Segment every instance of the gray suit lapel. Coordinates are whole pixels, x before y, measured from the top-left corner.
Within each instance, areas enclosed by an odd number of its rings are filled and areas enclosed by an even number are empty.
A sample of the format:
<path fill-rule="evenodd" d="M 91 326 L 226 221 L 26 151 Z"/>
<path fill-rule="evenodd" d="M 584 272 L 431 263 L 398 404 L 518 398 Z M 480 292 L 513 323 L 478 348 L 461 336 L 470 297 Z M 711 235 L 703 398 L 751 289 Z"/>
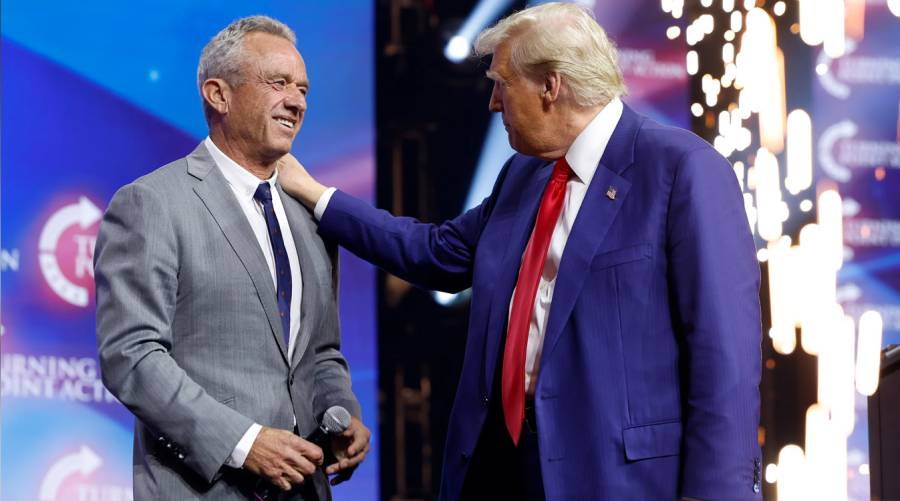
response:
<path fill-rule="evenodd" d="M 203 144 L 201 144 L 187 157 L 188 173 L 201 181 L 194 186 L 194 191 L 202 201 L 221 230 L 249 275 L 266 313 L 271 332 L 277 343 L 286 365 L 288 361 L 276 299 L 275 290 L 265 258 L 250 225 L 227 183 Z"/>
<path fill-rule="evenodd" d="M 292 370 L 296 368 L 308 347 L 312 334 L 312 329 L 317 323 L 319 313 L 316 300 L 322 292 L 323 276 L 326 264 L 317 259 L 313 247 L 318 239 L 314 222 L 311 214 L 292 199 L 278 186 L 277 186 L 291 230 L 301 269 L 303 287 L 301 301 L 301 311 L 300 328 L 291 359 L 292 363 Z"/>

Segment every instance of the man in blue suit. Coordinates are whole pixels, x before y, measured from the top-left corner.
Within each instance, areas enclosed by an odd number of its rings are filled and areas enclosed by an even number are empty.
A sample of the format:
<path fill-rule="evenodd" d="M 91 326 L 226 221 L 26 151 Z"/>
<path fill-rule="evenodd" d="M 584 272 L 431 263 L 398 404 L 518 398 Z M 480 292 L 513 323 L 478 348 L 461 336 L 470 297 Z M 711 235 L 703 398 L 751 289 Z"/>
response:
<path fill-rule="evenodd" d="M 619 100 L 624 89 L 614 47 L 586 9 L 570 4 L 546 4 L 511 15 L 480 35 L 475 49 L 494 56 L 487 76 L 495 82 L 489 109 L 502 114 L 515 155 L 506 162 L 490 196 L 475 208 L 438 226 L 393 216 L 316 182 L 290 157 L 282 165 L 282 186 L 316 212 L 319 233 L 400 277 L 425 287 L 448 291 L 473 288 L 465 361 L 449 425 L 441 499 L 661 500 L 681 498 L 743 500 L 760 499 L 760 453 L 757 441 L 761 340 L 758 263 L 738 184 L 729 163 L 703 140 L 686 131 L 661 125 L 637 114 Z"/>

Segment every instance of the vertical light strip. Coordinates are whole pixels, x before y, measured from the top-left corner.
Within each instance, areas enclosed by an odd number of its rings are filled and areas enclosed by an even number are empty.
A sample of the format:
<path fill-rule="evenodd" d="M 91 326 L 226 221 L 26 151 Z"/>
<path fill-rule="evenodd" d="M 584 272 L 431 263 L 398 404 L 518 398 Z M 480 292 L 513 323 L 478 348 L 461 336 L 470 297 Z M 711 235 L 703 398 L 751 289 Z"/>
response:
<path fill-rule="evenodd" d="M 734 44 L 730 43 L 725 43 L 722 47 L 722 56 L 723 62 L 727 64 L 734 62 Z"/>
<path fill-rule="evenodd" d="M 856 389 L 862 394 L 868 396 L 874 394 L 878 387 L 880 366 L 883 322 L 880 314 L 874 311 L 867 311 L 859 318 L 859 326 L 856 368 Z"/>
<path fill-rule="evenodd" d="M 838 400 L 838 388 L 841 384 L 837 381 L 839 366 L 839 338 L 841 334 L 841 327 L 844 317 L 843 308 L 839 305 L 835 304 L 821 312 L 823 331 L 819 348 L 817 374 L 817 401 L 830 412 L 833 410 Z"/>
<path fill-rule="evenodd" d="M 803 501 L 807 500 L 805 489 L 806 481 L 806 472 L 804 452 L 799 446 L 791 444 L 782 448 L 778 456 L 778 479 L 776 492 L 778 501 Z"/>
<path fill-rule="evenodd" d="M 830 468 L 832 484 L 828 498 L 837 501 L 846 501 L 849 499 L 848 494 L 848 453 L 847 438 L 838 433 L 833 433 L 834 440 L 832 446 L 831 463 Z"/>
<path fill-rule="evenodd" d="M 825 190 L 818 198 L 818 222 L 822 229 L 825 247 L 823 248 L 829 269 L 834 270 L 840 269 L 843 263 L 843 234 L 842 230 L 843 208 L 842 199 L 836 190 Z"/>
<path fill-rule="evenodd" d="M 741 38 L 741 47 L 738 59 L 738 80 L 743 86 L 749 100 L 750 110 L 758 113 L 766 96 L 766 90 L 776 76 L 776 39 L 774 22 L 763 9 L 754 8 L 747 14 L 745 31 Z"/>
<path fill-rule="evenodd" d="M 744 180 L 745 174 L 745 168 L 743 162 L 738 161 L 733 163 L 733 168 L 741 190 L 743 193 L 744 189 L 745 184 Z"/>
<path fill-rule="evenodd" d="M 820 4 L 824 2 L 830 2 L 833 0 L 798 0 L 799 6 L 798 13 L 801 39 L 807 44 L 811 46 L 819 45 L 823 42 L 825 35 L 824 27 L 825 25 L 825 11 Z"/>
<path fill-rule="evenodd" d="M 763 77 L 758 82 L 761 88 L 760 96 L 759 117 L 760 143 L 775 155 L 784 151 L 784 141 L 786 114 L 785 95 L 785 76 L 783 52 L 775 46 L 774 37 L 771 42 L 774 50 L 773 66 L 768 66 L 773 72 L 768 75 L 759 75 Z M 772 32 L 774 36 L 774 21 L 769 18 L 772 25 Z"/>
<path fill-rule="evenodd" d="M 819 404 L 813 404 L 808 409 L 806 415 L 805 455 L 808 478 L 812 480 L 808 484 L 805 493 L 808 499 L 828 499 L 826 484 L 820 480 L 827 477 L 830 454 L 834 440 L 830 422 L 828 409 Z"/>
<path fill-rule="evenodd" d="M 855 392 L 854 383 L 855 323 L 852 317 L 845 315 L 839 324 L 836 341 L 835 366 L 836 375 L 834 379 L 835 386 L 833 404 L 831 408 L 831 417 L 835 424 L 838 432 L 847 437 L 851 434 L 855 424 Z"/>
<path fill-rule="evenodd" d="M 734 33 L 738 33 L 741 31 L 743 23 L 743 17 L 741 11 L 733 11 L 730 18 L 730 28 Z"/>
<path fill-rule="evenodd" d="M 800 303 L 799 310 L 799 316 L 801 323 L 801 345 L 804 351 L 812 356 L 821 354 L 823 338 L 828 329 L 827 321 L 822 314 L 834 301 L 834 296 L 829 297 L 828 290 L 835 290 L 836 285 L 830 285 L 828 281 L 836 282 L 836 273 L 828 272 L 823 272 L 823 259 L 821 229 L 817 224 L 808 224 L 801 229 L 799 237 L 800 241 L 799 250 L 797 297 Z"/>
<path fill-rule="evenodd" d="M 785 355 L 792 353 L 796 346 L 795 321 L 792 309 L 792 297 L 795 293 L 791 288 L 795 281 L 792 275 L 791 242 L 790 237 L 783 236 L 775 242 L 770 242 L 768 246 L 768 268 L 771 326 L 769 334 L 776 352 Z"/>
<path fill-rule="evenodd" d="M 752 112 L 759 112 L 759 122 L 760 144 L 774 154 L 780 153 L 784 147 L 785 111 L 785 91 L 783 55 L 778 47 L 774 20 L 761 8 L 754 8 L 746 15 L 746 29 L 741 37 L 740 52 L 736 57 L 737 67 L 735 87 L 741 90 L 738 102 L 742 118 L 747 119 Z"/>
<path fill-rule="evenodd" d="M 842 56 L 845 52 L 845 11 L 844 0 L 819 0 L 821 5 L 818 8 L 822 9 L 824 18 L 824 50 L 827 55 L 833 59 Z"/>
<path fill-rule="evenodd" d="M 730 113 L 726 110 L 723 110 L 719 113 L 718 124 L 719 135 L 726 136 L 730 134 L 732 129 L 731 122 L 731 117 Z"/>
<path fill-rule="evenodd" d="M 774 155 L 764 148 L 760 148 L 757 153 L 755 166 L 756 190 L 757 222 L 760 236 L 767 241 L 774 241 L 782 235 L 782 223 L 783 203 L 781 195 L 778 162 Z"/>
<path fill-rule="evenodd" d="M 756 209 L 753 202 L 753 195 L 750 193 L 743 193 L 744 201 L 744 206 L 748 221 L 751 231 L 758 233 L 756 229 L 757 217 Z M 752 189 L 750 186 L 750 172 L 748 169 L 747 176 L 747 185 L 748 189 Z"/>
<path fill-rule="evenodd" d="M 686 59 L 686 70 L 689 75 L 694 75 L 698 72 L 699 64 L 698 54 L 695 50 L 691 50 L 687 52 Z"/>
<path fill-rule="evenodd" d="M 787 118 L 787 158 L 785 186 L 791 194 L 796 194 L 810 187 L 812 183 L 812 136 L 810 116 L 803 109 L 798 109 L 791 112 Z"/>

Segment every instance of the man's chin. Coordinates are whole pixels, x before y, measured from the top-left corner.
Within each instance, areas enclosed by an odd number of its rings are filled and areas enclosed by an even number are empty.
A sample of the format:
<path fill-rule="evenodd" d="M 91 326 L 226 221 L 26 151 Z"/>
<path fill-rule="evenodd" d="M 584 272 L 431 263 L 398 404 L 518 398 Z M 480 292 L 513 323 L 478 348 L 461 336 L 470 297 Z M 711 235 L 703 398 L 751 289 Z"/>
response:
<path fill-rule="evenodd" d="M 288 143 L 287 145 L 272 145 L 267 151 L 265 155 L 265 163 L 270 164 L 276 162 L 287 154 L 291 152 L 292 144 Z"/>
<path fill-rule="evenodd" d="M 280 151 L 284 151 L 286 153 L 291 151 L 293 147 L 295 140 L 295 136 L 291 136 L 290 138 L 280 138 L 272 143 L 273 149 Z"/>
<path fill-rule="evenodd" d="M 511 148 L 518 153 L 523 155 L 530 156 L 534 156 L 532 149 L 527 146 L 522 144 L 518 141 L 514 140 L 512 137 L 508 137 L 508 142 Z"/>
<path fill-rule="evenodd" d="M 510 147 L 515 151 L 520 154 L 527 156 L 539 158 L 545 160 L 555 160 L 557 157 L 542 149 L 531 144 L 527 144 L 521 141 L 517 140 L 510 136 L 508 140 Z"/>

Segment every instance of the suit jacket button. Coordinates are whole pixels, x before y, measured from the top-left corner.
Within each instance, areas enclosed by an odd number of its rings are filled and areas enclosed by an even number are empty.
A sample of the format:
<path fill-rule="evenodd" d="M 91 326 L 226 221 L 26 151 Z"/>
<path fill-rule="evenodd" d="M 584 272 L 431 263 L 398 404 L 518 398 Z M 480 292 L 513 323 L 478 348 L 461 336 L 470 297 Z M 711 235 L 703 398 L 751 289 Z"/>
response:
<path fill-rule="evenodd" d="M 489 402 L 489 400 L 488 396 L 484 395 L 482 397 L 482 404 L 485 406 L 487 406 Z"/>
<path fill-rule="evenodd" d="M 753 485 L 753 492 L 757 494 L 760 492 L 761 488 L 759 481 L 755 481 Z"/>
<path fill-rule="evenodd" d="M 465 464 L 466 463 L 469 461 L 470 457 L 471 457 L 469 453 L 465 452 L 464 452 L 461 454 L 462 460 Z"/>

